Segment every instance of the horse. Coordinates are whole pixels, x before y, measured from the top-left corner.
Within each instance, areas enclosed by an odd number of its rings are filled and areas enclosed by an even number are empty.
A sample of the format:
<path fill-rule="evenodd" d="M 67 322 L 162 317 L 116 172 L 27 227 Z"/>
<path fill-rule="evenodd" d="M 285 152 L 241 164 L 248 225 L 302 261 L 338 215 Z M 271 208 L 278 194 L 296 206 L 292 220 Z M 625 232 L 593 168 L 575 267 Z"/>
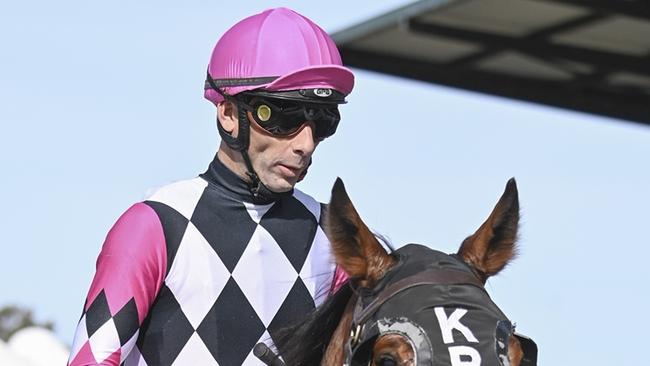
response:
<path fill-rule="evenodd" d="M 500 199 L 484 223 L 462 242 L 456 254 L 449 255 L 418 244 L 410 244 L 389 253 L 381 243 L 382 239 L 369 230 L 354 207 L 340 178 L 333 185 L 331 200 L 324 213 L 325 231 L 331 242 L 336 263 L 349 275 L 348 285 L 342 287 L 303 321 L 282 331 L 275 340 L 275 347 L 288 366 L 317 365 L 428 366 L 432 365 L 471 366 L 520 366 L 536 364 L 537 348 L 532 340 L 515 332 L 514 326 L 492 301 L 484 288 L 486 281 L 504 269 L 517 255 L 517 235 L 520 214 L 516 182 L 512 177 Z"/>

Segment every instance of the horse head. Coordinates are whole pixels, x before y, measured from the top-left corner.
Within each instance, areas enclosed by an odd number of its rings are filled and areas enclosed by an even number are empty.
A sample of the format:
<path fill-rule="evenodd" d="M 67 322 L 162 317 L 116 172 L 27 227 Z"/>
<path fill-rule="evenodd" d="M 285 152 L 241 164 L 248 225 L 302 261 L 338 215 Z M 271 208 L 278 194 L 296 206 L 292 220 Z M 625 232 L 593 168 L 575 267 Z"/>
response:
<path fill-rule="evenodd" d="M 371 365 L 375 366 L 404 365 L 450 365 L 457 366 L 489 365 L 500 366 L 535 365 L 537 349 L 531 340 L 514 332 L 514 326 L 489 297 L 483 287 L 488 278 L 497 274 L 510 263 L 517 253 L 517 234 L 519 218 L 518 192 L 514 178 L 507 182 L 505 191 L 487 219 L 475 232 L 463 241 L 457 253 L 450 255 L 411 243 L 389 254 L 361 219 L 339 178 L 332 189 L 332 197 L 326 215 L 326 231 L 331 241 L 336 261 L 349 275 L 354 293 L 332 338 L 322 365 Z"/>

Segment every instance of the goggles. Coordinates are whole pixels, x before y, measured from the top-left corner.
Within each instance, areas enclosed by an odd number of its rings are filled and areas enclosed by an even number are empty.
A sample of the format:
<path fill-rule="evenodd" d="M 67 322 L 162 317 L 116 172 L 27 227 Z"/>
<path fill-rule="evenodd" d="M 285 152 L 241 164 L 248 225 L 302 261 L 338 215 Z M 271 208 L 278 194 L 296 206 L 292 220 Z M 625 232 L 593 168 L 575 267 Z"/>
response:
<path fill-rule="evenodd" d="M 262 96 L 248 93 L 242 93 L 237 96 L 237 101 L 243 108 L 251 113 L 253 118 L 258 125 L 265 130 L 270 133 L 277 136 L 291 136 L 300 130 L 306 122 L 314 122 L 314 138 L 317 140 L 322 140 L 334 134 L 340 120 L 340 115 L 338 109 L 338 105 L 334 103 L 314 103 Z"/>

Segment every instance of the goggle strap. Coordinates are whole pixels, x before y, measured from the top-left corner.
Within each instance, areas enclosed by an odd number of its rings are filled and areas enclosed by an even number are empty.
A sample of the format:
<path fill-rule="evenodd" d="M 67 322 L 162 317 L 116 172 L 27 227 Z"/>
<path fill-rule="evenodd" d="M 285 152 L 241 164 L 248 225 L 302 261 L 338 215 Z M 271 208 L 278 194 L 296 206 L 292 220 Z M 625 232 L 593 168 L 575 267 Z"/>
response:
<path fill-rule="evenodd" d="M 249 126 L 248 119 L 246 115 L 246 111 L 242 108 L 238 108 L 238 136 L 234 137 L 227 131 L 223 128 L 222 124 L 218 120 L 217 124 L 219 133 L 225 143 L 231 148 L 237 151 L 245 151 L 248 149 L 249 141 Z"/>

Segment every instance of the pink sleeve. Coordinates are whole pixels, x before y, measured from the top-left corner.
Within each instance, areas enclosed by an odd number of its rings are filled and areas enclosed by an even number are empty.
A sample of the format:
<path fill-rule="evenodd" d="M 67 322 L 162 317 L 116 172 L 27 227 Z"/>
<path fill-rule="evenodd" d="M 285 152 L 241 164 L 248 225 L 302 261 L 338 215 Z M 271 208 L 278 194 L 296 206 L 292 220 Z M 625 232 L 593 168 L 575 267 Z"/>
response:
<path fill-rule="evenodd" d="M 348 274 L 339 266 L 337 264 L 335 271 L 331 289 L 330 294 L 333 294 L 341 288 L 344 283 L 346 283 L 349 278 Z"/>
<path fill-rule="evenodd" d="M 159 218 L 153 209 L 144 203 L 138 203 L 129 208 L 118 220 L 108 234 L 97 261 L 96 272 L 86 299 L 83 314 L 76 331 L 69 362 L 69 366 L 96 365 L 104 365 L 117 366 L 122 363 L 135 344 L 139 329 L 160 289 L 166 274 L 167 259 L 164 234 Z"/>

